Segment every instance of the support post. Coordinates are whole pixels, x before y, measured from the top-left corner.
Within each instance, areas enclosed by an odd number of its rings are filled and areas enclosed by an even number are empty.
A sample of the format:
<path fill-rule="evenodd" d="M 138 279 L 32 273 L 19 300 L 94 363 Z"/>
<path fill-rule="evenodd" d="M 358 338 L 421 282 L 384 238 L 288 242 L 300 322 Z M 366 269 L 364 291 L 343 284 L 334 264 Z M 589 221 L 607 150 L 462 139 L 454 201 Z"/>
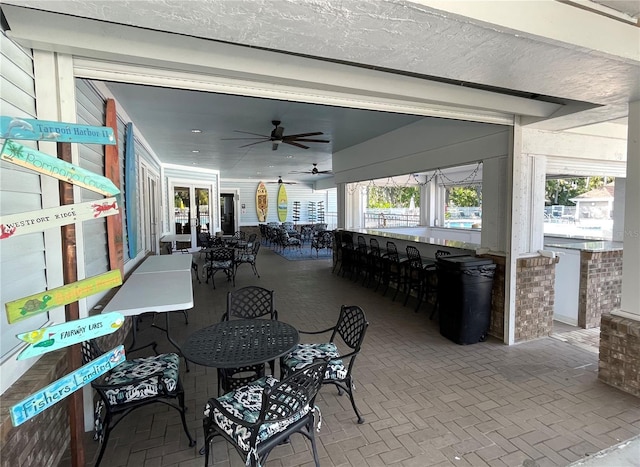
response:
<path fill-rule="evenodd" d="M 84 425 L 83 402 L 83 391 L 76 391 L 68 397 L 68 408 L 70 432 L 70 445 L 72 456 L 72 467 L 81 467 L 85 465 L 85 457 L 83 441 Z M 61 227 L 64 284 L 70 284 L 77 281 L 76 229 L 74 223 Z M 82 358 L 80 344 L 67 347 L 67 362 L 70 372 L 82 367 Z M 59 192 L 61 205 L 74 204 L 73 185 L 67 182 L 60 182 Z M 58 143 L 57 146 L 59 159 L 72 163 L 71 143 Z M 79 319 L 79 306 L 77 301 L 65 306 L 65 318 L 67 322 Z"/>

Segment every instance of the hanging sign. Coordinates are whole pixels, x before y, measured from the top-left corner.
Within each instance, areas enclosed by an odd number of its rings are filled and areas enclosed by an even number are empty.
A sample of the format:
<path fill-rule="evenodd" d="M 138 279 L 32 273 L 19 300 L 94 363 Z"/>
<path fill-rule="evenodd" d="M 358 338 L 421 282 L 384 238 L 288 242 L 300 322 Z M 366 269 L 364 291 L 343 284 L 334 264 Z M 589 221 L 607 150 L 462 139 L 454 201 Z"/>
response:
<path fill-rule="evenodd" d="M 24 146 L 11 140 L 6 140 L 4 144 L 0 155 L 0 159 L 73 184 L 107 196 L 113 196 L 121 192 L 110 179 L 87 170 L 54 157 Z"/>
<path fill-rule="evenodd" d="M 117 312 L 109 312 L 111 313 L 101 314 L 82 319 L 70 321 L 57 325 L 40 329 L 17 335 L 19 339 L 29 344 L 17 357 L 18 361 L 40 355 L 85 341 L 113 333 L 123 325 L 124 321 L 124 316 Z"/>
<path fill-rule="evenodd" d="M 105 217 L 118 214 L 119 210 L 116 198 L 110 197 L 102 200 L 55 207 L 40 210 L 8 215 L 4 216 L 0 216 L 0 240 L 30 233 L 43 231 L 50 228 L 58 227 L 81 221 Z"/>
<path fill-rule="evenodd" d="M 58 307 L 63 306 L 99 292 L 113 288 L 122 284 L 122 278 L 120 270 L 113 270 L 108 272 L 72 283 L 13 301 L 5 303 L 5 307 L 7 316 L 8 323 L 11 324 Z"/>
<path fill-rule="evenodd" d="M 10 412 L 13 426 L 18 426 L 33 417 L 39 414 L 56 403 L 59 402 L 74 392 L 120 364 L 125 360 L 125 355 L 124 346 L 120 345 L 73 372 L 54 382 L 48 386 L 26 398 L 17 404 L 10 408 Z"/>
<path fill-rule="evenodd" d="M 62 142 L 75 143 L 111 145 L 116 145 L 116 140 L 113 129 L 109 127 L 101 127 L 78 124 L 13 117 L 9 116 L 0 116 L 0 136 L 5 139 Z"/>

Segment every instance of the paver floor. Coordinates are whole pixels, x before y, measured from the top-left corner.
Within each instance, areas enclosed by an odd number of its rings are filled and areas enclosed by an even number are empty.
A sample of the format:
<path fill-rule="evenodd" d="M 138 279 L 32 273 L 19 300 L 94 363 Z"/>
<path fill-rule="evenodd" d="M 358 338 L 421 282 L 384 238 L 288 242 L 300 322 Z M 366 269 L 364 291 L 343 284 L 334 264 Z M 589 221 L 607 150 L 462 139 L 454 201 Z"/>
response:
<path fill-rule="evenodd" d="M 428 320 L 428 309 L 414 314 L 412 301 L 404 308 L 401 297 L 397 300 L 332 273 L 330 260 L 288 261 L 263 247 L 256 265 L 262 277 L 255 277 L 248 266 L 239 269 L 235 288 L 256 284 L 275 290 L 279 319 L 305 330 L 320 330 L 335 324 L 341 304 L 357 304 L 365 310 L 370 326 L 355 367 L 356 401 L 366 421 L 358 426 L 347 396 L 338 396 L 335 387 L 324 386 L 317 401 L 322 413 L 322 426 L 317 438 L 321 466 L 334 466 L 563 466 L 640 434 L 640 399 L 606 385 L 597 379 L 597 354 L 558 338 L 546 338 L 509 347 L 494 339 L 467 346 L 456 345 L 439 334 L 437 322 Z M 182 374 L 188 408 L 188 424 L 198 442 L 196 447 L 188 447 L 177 412 L 158 404 L 143 408 L 126 418 L 112 433 L 102 466 L 203 466 L 205 460 L 197 453 L 203 442 L 202 411 L 208 398 L 217 394 L 216 369 L 193 365 L 188 373 L 182 365 Z M 189 312 L 188 326 L 178 312 L 172 315 L 172 329 L 178 342 L 183 342 L 191 332 L 219 321 L 224 311 L 227 292 L 234 288 L 217 277 L 216 290 L 210 285 L 194 283 L 195 308 Z M 309 442 L 295 434 L 289 444 L 277 447 L 266 462 L 269 467 L 313 466 Z M 213 466 L 244 466 L 244 460 L 221 439 L 213 442 Z M 150 318 L 144 318 L 138 337 L 159 341 L 159 351 L 172 351 L 160 330 L 149 328 Z M 88 464 L 95 458 L 98 446 L 87 432 L 85 446 Z M 60 467 L 72 465 L 67 454 Z"/>

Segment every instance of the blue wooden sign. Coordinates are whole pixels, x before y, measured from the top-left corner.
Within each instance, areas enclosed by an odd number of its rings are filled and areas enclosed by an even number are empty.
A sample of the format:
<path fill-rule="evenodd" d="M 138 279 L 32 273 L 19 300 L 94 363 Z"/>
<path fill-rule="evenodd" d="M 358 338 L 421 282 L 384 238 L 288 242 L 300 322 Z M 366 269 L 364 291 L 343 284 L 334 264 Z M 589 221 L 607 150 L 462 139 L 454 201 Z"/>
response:
<path fill-rule="evenodd" d="M 126 126 L 125 153 L 125 185 L 126 221 L 128 252 L 129 258 L 134 259 L 137 254 L 137 207 L 138 203 L 137 194 L 137 172 L 136 167 L 135 146 L 133 134 L 133 124 L 129 122 Z"/>
<path fill-rule="evenodd" d="M 124 321 L 124 317 L 121 313 L 115 312 L 105 313 L 82 319 L 66 322 L 61 324 L 43 328 L 17 335 L 19 339 L 30 344 L 18 355 L 17 359 L 20 360 L 37 356 L 62 348 L 67 347 L 85 341 L 113 333 L 123 325 Z"/>
<path fill-rule="evenodd" d="M 116 139 L 112 128 L 60 122 L 39 120 L 19 117 L 5 116 L 0 116 L 0 137 L 7 139 L 21 140 L 46 141 L 76 143 L 110 145 L 116 145 Z"/>
<path fill-rule="evenodd" d="M 87 364 L 28 397 L 12 407 L 10 411 L 13 426 L 18 426 L 65 398 L 77 390 L 114 368 L 125 360 L 124 346 L 120 345 Z"/>
<path fill-rule="evenodd" d="M 107 196 L 113 196 L 121 192 L 110 179 L 87 170 L 57 158 L 24 146 L 11 140 L 6 140 L 3 146 L 0 155 L 0 159 L 32 170 L 42 174 L 56 178 Z"/>

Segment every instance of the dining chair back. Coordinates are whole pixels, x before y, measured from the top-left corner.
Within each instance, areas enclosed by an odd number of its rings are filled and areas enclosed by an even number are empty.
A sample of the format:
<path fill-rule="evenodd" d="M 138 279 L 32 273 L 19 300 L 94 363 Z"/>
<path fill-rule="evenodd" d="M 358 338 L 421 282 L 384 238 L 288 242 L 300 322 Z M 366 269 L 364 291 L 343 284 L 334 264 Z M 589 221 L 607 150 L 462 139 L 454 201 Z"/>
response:
<path fill-rule="evenodd" d="M 315 466 L 320 467 L 315 438 L 315 414 L 320 411 L 314 403 L 326 372 L 327 362 L 321 360 L 292 373 L 280 381 L 270 376 L 241 387 L 221 397 L 209 399 L 205 407 L 203 425 L 205 437 L 205 467 L 209 465 L 213 437 L 221 436 L 234 447 L 243 458 L 247 466 L 263 466 L 273 448 L 288 441 L 292 434 L 299 433 L 310 439 Z"/>
<path fill-rule="evenodd" d="M 275 308 L 274 291 L 258 286 L 249 286 L 227 293 L 227 309 L 221 320 L 238 319 L 256 319 L 267 317 L 274 320 L 278 320 L 278 314 Z M 254 365 L 232 368 L 221 368 L 217 369 L 218 381 L 218 394 L 223 394 L 263 377 L 265 373 L 265 367 L 264 363 Z M 275 370 L 275 360 L 268 362 L 273 376 Z"/>

